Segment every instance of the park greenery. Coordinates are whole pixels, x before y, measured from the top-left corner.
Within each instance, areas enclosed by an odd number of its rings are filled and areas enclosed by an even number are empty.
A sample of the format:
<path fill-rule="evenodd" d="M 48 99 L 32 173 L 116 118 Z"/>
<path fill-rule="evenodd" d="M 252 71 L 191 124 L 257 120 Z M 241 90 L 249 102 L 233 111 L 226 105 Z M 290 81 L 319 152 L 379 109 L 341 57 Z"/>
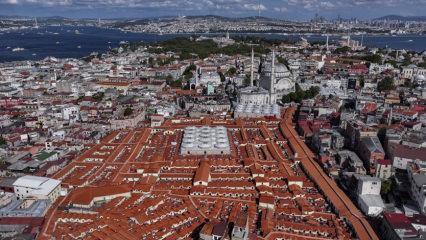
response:
<path fill-rule="evenodd" d="M 343 46 L 345 47 L 340 47 L 335 49 L 335 53 L 337 54 L 341 54 L 346 53 L 351 51 L 351 48 L 347 46 Z"/>
<path fill-rule="evenodd" d="M 296 91 L 283 96 L 282 101 L 283 103 L 287 103 L 294 102 L 299 103 L 303 100 L 313 98 L 318 94 L 319 94 L 320 88 L 316 86 L 313 86 L 311 87 L 307 90 L 303 91 L 299 85 L 300 84 L 296 84 Z"/>
<path fill-rule="evenodd" d="M 233 44 L 221 47 L 211 39 L 196 41 L 192 38 L 181 37 L 156 43 L 147 50 L 152 53 L 160 53 L 169 51 L 179 53 L 181 59 L 205 58 L 212 54 L 220 54 L 233 55 L 240 54 L 250 56 L 252 48 L 256 55 L 266 54 L 271 50 L 267 49 L 272 45 L 283 43 L 283 40 L 268 40 L 260 38 L 236 38 L 236 42 Z"/>
<path fill-rule="evenodd" d="M 367 55 L 363 57 L 363 60 L 373 63 L 380 64 L 382 63 L 382 59 L 381 55 L 377 54 L 370 54 L 372 55 Z"/>

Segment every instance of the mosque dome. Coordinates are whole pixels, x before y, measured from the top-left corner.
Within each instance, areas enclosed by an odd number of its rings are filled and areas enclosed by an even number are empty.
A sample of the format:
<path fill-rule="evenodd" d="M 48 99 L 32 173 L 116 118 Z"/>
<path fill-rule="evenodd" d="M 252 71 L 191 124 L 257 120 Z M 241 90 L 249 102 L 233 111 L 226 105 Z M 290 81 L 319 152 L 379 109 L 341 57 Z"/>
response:
<path fill-rule="evenodd" d="M 293 89 L 295 87 L 295 83 L 291 80 L 288 78 L 282 78 L 284 79 L 280 79 L 276 84 L 275 88 L 279 91 Z"/>
<path fill-rule="evenodd" d="M 415 77 L 415 81 L 418 82 L 425 82 L 426 81 L 426 77 L 423 75 L 418 75 Z"/>
<path fill-rule="evenodd" d="M 285 64 L 279 63 L 275 59 L 274 70 L 274 76 L 275 80 L 274 85 L 274 89 L 277 91 L 291 91 L 295 86 L 294 76 Z M 261 75 L 261 85 L 266 89 L 270 89 L 271 86 L 270 81 L 271 83 L 272 65 L 272 58 L 270 57 L 265 64 Z"/>

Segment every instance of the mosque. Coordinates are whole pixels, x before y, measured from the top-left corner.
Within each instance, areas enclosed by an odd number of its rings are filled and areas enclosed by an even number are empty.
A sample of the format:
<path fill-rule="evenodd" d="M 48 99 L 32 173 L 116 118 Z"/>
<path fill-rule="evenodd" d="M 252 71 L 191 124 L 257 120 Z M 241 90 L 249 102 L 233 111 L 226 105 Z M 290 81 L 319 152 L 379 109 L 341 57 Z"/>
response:
<path fill-rule="evenodd" d="M 254 86 L 254 72 L 253 68 L 254 62 L 254 53 L 252 49 L 251 71 L 250 82 L 250 86 L 240 89 L 238 96 L 238 102 L 242 104 L 275 104 L 284 95 L 295 91 L 295 80 L 293 75 L 285 65 L 277 62 L 275 56 L 275 52 L 268 56 L 264 64 L 259 65 L 260 75 L 257 86 Z"/>

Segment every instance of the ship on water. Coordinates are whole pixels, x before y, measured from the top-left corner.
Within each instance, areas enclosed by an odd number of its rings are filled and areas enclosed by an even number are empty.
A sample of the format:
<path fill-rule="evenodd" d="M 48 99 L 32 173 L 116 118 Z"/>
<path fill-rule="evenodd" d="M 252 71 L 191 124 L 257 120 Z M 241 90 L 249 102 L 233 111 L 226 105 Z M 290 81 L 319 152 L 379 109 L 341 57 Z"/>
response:
<path fill-rule="evenodd" d="M 12 51 L 15 52 L 23 51 L 26 49 L 18 47 L 17 48 L 13 48 Z"/>

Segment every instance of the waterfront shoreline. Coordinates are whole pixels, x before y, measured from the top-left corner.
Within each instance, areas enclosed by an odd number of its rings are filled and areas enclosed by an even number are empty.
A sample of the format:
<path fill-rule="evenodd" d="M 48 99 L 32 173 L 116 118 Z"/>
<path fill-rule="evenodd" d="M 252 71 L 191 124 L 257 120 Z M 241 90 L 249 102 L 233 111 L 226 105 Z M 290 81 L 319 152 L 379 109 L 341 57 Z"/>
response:
<path fill-rule="evenodd" d="M 93 52 L 104 53 L 110 49 L 118 47 L 121 41 L 134 42 L 156 42 L 170 39 L 181 36 L 203 35 L 206 36 L 217 36 L 224 33 L 200 33 L 156 34 L 125 32 L 116 29 L 95 27 L 75 26 L 56 26 L 52 27 L 41 27 L 37 29 L 31 28 L 7 33 L 3 32 L 0 39 L 0 62 L 24 61 L 29 60 L 39 60 L 49 56 L 60 58 L 81 58 L 87 56 Z M 405 49 L 411 51 L 421 52 L 426 50 L 426 35 L 399 35 L 395 36 L 387 35 L 352 35 L 352 39 L 359 40 L 364 37 L 365 46 L 382 48 L 387 46 L 396 49 Z M 303 37 L 312 42 L 323 42 L 327 39 L 325 35 L 312 34 L 280 33 L 256 33 L 250 32 L 244 33 L 230 33 L 231 36 L 257 36 L 269 39 L 278 39 L 296 41 Z M 330 42 L 337 42 L 343 35 L 330 35 Z M 13 48 L 24 48 L 24 51 L 12 52 Z M 80 30 L 78 35 L 73 32 L 76 30 Z"/>

